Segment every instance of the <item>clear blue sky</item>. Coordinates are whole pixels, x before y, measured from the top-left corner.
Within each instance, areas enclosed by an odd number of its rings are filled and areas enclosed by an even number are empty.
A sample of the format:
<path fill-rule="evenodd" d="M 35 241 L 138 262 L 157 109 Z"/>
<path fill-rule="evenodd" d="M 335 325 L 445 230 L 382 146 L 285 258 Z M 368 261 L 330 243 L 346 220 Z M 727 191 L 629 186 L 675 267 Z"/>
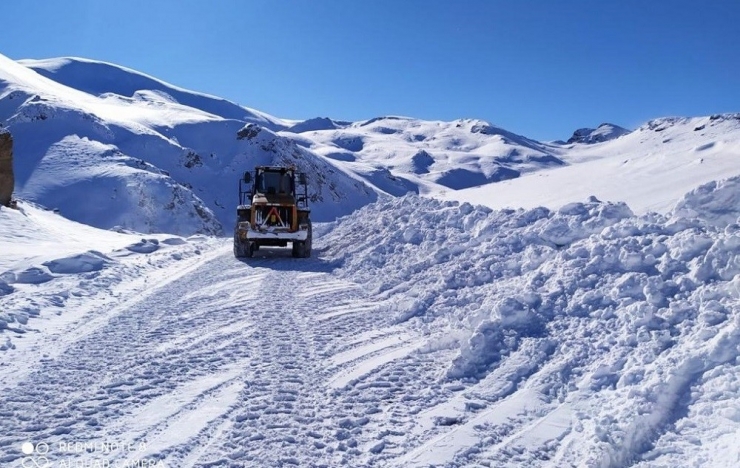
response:
<path fill-rule="evenodd" d="M 633 0 L 597 1 L 395 0 L 77 0 L 49 1 L 3 0 L 0 53 L 15 59 L 78 56 L 121 64 L 186 88 L 217 95 L 283 118 L 331 117 L 336 119 L 357 120 L 391 114 L 430 119 L 480 118 L 520 134 L 542 140 L 566 138 L 578 127 L 594 126 L 606 121 L 632 128 L 651 118 L 670 115 L 706 115 L 723 112 L 740 112 L 740 0 L 662 1 Z"/>

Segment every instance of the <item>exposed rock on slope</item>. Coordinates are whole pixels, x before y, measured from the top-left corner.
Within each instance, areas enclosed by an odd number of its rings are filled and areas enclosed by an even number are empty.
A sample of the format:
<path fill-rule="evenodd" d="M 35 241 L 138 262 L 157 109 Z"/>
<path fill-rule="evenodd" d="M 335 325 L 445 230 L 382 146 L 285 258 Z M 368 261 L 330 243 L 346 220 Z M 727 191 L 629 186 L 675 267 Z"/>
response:
<path fill-rule="evenodd" d="M 630 131 L 616 125 L 608 123 L 603 123 L 595 129 L 589 128 L 583 128 L 576 130 L 567 143 L 584 143 L 589 144 L 598 143 L 615 139 L 623 135 L 630 133 Z"/>
<path fill-rule="evenodd" d="M 13 157 L 13 141 L 10 132 L 3 128 L 0 128 L 0 205 L 9 206 L 14 188 Z"/>

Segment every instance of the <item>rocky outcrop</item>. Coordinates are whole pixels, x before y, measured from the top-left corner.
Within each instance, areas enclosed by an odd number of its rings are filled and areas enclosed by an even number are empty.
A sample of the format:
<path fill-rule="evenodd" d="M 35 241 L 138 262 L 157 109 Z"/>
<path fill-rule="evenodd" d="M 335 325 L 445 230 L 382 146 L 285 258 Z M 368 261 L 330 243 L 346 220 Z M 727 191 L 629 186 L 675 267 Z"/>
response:
<path fill-rule="evenodd" d="M 9 206 L 11 201 L 12 195 L 14 188 L 14 180 L 12 155 L 13 141 L 10 132 L 6 129 L 0 127 L 0 205 Z"/>
<path fill-rule="evenodd" d="M 595 129 L 589 128 L 583 128 L 576 130 L 572 136 L 567 142 L 568 144 L 577 143 L 591 144 L 604 142 L 618 138 L 631 132 L 626 129 L 616 125 L 608 123 L 604 123 Z"/>

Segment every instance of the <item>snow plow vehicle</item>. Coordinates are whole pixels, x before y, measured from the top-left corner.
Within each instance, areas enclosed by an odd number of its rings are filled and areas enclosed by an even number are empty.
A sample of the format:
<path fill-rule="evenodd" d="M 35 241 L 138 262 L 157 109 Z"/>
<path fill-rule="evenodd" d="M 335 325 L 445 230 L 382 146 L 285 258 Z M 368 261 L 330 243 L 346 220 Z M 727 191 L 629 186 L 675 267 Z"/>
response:
<path fill-rule="evenodd" d="M 261 246 L 285 246 L 292 242 L 292 257 L 306 258 L 311 256 L 312 242 L 312 231 L 308 201 L 308 187 L 305 173 L 297 172 L 296 168 L 291 166 L 257 166 L 253 172 L 246 171 L 239 183 L 239 204 L 237 208 L 237 218 L 234 234 L 234 255 L 238 258 L 250 258 Z"/>

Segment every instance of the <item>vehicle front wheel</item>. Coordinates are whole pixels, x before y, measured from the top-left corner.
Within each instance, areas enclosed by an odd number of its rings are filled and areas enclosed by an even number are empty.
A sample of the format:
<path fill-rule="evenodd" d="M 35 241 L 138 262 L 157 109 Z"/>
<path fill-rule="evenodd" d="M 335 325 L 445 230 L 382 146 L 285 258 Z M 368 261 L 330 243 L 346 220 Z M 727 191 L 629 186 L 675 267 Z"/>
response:
<path fill-rule="evenodd" d="M 235 238 L 233 250 L 235 258 L 248 258 L 253 257 L 254 249 L 251 242 L 243 242 Z"/>
<path fill-rule="evenodd" d="M 294 241 L 292 244 L 292 256 L 295 258 L 301 258 L 305 257 L 305 242 L 301 241 Z"/>

